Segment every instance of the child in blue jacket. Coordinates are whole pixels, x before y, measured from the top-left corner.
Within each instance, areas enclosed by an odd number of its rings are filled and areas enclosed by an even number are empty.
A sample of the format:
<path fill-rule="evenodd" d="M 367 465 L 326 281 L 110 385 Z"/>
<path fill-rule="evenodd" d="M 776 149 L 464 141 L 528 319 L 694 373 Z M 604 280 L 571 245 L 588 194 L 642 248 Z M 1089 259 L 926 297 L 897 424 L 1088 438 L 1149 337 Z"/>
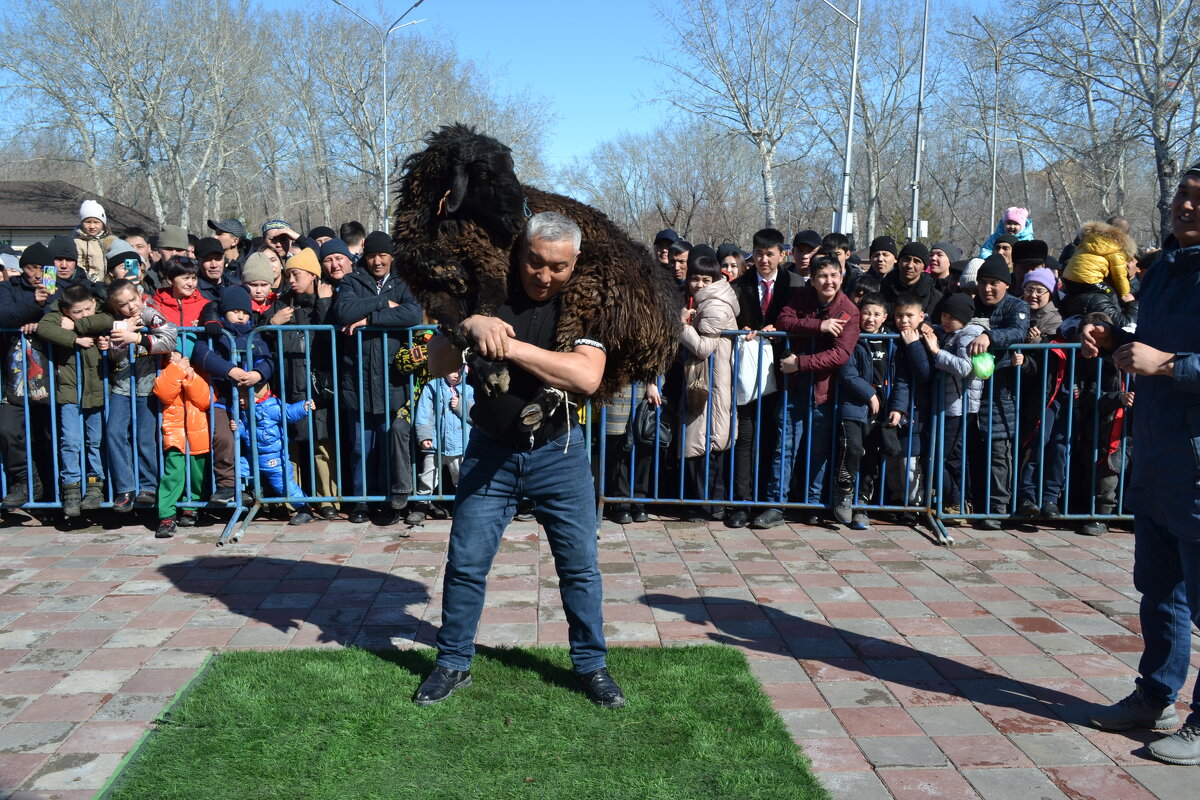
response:
<path fill-rule="evenodd" d="M 312 399 L 285 404 L 271 393 L 267 384 L 261 383 L 255 391 L 255 399 L 252 411 L 244 394 L 241 398 L 240 432 L 243 450 L 239 463 L 241 476 L 248 480 L 252 473 L 249 463 L 257 444 L 257 462 L 261 481 L 270 489 L 263 494 L 269 497 L 303 498 L 305 493 L 295 482 L 292 466 L 284 445 L 284 428 L 287 424 L 300 422 L 316 407 Z M 293 503 L 295 513 L 289 521 L 289 525 L 301 525 L 313 521 L 311 509 L 306 502 Z M 237 430 L 239 422 L 231 422 L 231 430 Z M 253 427 L 250 417 L 253 412 Z"/>
<path fill-rule="evenodd" d="M 213 504 L 228 505 L 235 497 L 236 467 L 233 431 L 239 406 L 235 397 L 235 388 L 243 387 L 247 390 L 271 379 L 274 373 L 274 365 L 264 338 L 255 337 L 249 357 L 252 306 L 249 292 L 244 286 L 230 286 L 222 290 L 219 308 L 221 320 L 205 323 L 207 336 L 197 339 L 191 359 L 194 368 L 209 379 L 214 391 L 212 437 L 212 457 L 217 489 L 210 500 Z M 249 369 L 242 368 L 245 363 L 251 364 Z"/>
<path fill-rule="evenodd" d="M 470 415 L 474 400 L 472 385 L 463 381 L 461 372 L 453 372 L 445 377 L 432 380 L 423 387 L 418 401 L 415 418 L 416 439 L 422 452 L 422 467 L 418 477 L 417 494 L 432 494 L 440 485 L 441 466 L 449 467 L 452 484 L 457 485 L 460 465 L 471 430 Z M 429 509 L 433 516 L 440 518 L 445 516 L 444 510 L 433 504 Z M 423 514 L 426 509 L 414 505 L 414 514 Z"/>

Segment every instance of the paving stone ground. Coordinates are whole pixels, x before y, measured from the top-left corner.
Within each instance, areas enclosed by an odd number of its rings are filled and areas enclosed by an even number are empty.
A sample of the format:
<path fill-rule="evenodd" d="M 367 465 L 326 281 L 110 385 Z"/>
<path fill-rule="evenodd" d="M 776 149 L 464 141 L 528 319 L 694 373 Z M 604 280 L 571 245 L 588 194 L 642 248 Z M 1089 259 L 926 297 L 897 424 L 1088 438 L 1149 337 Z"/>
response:
<path fill-rule="evenodd" d="M 959 545 L 947 550 L 919 531 L 880 524 L 866 532 L 794 525 L 761 532 L 667 520 L 620 527 L 605 522 L 600 537 L 607 636 L 612 645 L 671 646 L 713 641 L 743 650 L 796 740 L 836 798 L 1068 798 L 1072 800 L 1194 797 L 1200 767 L 1162 766 L 1141 752 L 1150 734 L 1110 734 L 1084 724 L 1091 704 L 1114 701 L 1129 692 L 1140 650 L 1136 596 L 1131 582 L 1132 535 L 1118 531 L 1095 539 L 1057 530 L 954 531 Z M 402 540 L 396 530 L 336 522 L 293 528 L 270 521 L 256 523 L 236 546 L 215 549 L 219 526 L 201 527 L 171 541 L 158 541 L 143 526 L 107 524 L 66 532 L 12 515 L 0 523 L 0 797 L 48 800 L 91 798 L 206 656 L 215 651 L 356 645 L 372 648 L 428 646 L 440 615 L 440 586 L 449 522 L 430 522 Z M 565 643 L 566 628 L 548 546 L 533 522 L 509 526 L 491 578 L 478 641 L 491 644 Z M 1200 663 L 1200 638 L 1193 640 L 1193 667 Z"/>

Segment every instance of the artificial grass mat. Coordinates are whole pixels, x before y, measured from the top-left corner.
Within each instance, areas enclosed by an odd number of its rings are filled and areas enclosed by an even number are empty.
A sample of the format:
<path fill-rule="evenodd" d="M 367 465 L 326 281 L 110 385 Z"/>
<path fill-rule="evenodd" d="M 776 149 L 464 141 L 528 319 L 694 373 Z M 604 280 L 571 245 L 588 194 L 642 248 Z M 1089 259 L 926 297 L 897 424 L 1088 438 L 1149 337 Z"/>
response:
<path fill-rule="evenodd" d="M 575 689 L 565 648 L 481 648 L 472 666 L 473 684 L 437 706 L 421 708 L 410 698 L 433 665 L 433 651 L 372 652 L 358 649 L 227 652 L 214 658 L 200 677 L 166 713 L 104 795 L 115 800 L 286 798 L 396 798 L 404 800 L 474 798 L 705 800 L 767 798 L 828 798 L 753 676 L 741 651 L 716 645 L 672 648 L 613 648 L 607 662 L 630 701 L 624 709 L 602 710 Z"/>

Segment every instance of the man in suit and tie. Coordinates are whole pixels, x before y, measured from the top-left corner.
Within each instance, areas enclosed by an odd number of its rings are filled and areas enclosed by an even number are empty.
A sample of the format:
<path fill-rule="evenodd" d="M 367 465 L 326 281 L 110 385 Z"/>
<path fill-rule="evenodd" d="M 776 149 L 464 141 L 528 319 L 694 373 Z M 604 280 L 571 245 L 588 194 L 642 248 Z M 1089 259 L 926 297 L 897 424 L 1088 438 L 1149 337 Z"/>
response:
<path fill-rule="evenodd" d="M 752 259 L 754 268 L 732 282 L 741 309 L 736 319 L 741 328 L 752 332 L 773 331 L 775 319 L 790 297 L 792 289 L 802 284 L 803 279 L 792 272 L 782 269 L 785 236 L 774 228 L 765 228 L 754 233 Z M 761 403 L 753 401 L 737 407 L 737 437 L 735 446 L 734 479 L 735 500 L 762 500 L 779 434 L 778 417 L 778 392 L 761 397 Z M 746 507 L 737 507 L 726 518 L 726 525 L 735 528 L 745 527 L 750 519 Z M 785 345 L 787 339 L 777 338 L 770 343 L 780 351 Z M 778 383 L 778 367 L 773 365 Z M 755 483 L 756 464 L 758 488 Z"/>

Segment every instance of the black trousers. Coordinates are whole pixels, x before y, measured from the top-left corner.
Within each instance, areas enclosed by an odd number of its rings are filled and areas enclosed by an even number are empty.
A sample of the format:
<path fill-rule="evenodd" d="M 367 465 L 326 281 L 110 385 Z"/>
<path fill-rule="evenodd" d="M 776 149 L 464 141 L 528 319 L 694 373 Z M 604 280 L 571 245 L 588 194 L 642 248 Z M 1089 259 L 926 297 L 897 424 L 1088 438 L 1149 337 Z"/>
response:
<path fill-rule="evenodd" d="M 765 498 L 765 489 L 772 467 L 775 450 L 779 439 L 778 405 L 780 393 L 776 392 L 762 397 L 761 404 L 756 401 L 737 407 L 737 434 L 734 457 L 734 495 L 736 500 L 757 501 Z M 755 479 L 755 469 L 757 465 L 757 483 Z"/>
<path fill-rule="evenodd" d="M 25 430 L 25 405 L 2 402 L 0 406 L 0 456 L 3 460 L 9 486 L 27 481 L 28 473 Z M 53 475 L 53 450 L 50 437 L 51 425 L 50 409 L 48 405 L 30 404 L 29 409 L 30 450 L 34 459 L 34 477 L 45 477 L 48 483 Z"/>
<path fill-rule="evenodd" d="M 941 502 L 943 508 L 950 506 L 961 507 L 964 498 L 963 488 L 970 485 L 968 476 L 964 469 L 963 453 L 965 448 L 963 438 L 963 416 L 944 416 L 943 479 Z M 970 499 L 969 491 L 964 497 Z"/>
<path fill-rule="evenodd" d="M 988 431 L 980 427 L 980 419 L 971 419 L 967 426 L 967 461 L 978 470 L 988 470 L 989 476 L 977 473 L 971 483 L 971 492 L 973 499 L 973 513 L 989 513 L 1007 516 L 1010 512 L 1011 484 L 1013 472 L 1013 441 L 1002 434 L 994 434 L 989 442 Z"/>
<path fill-rule="evenodd" d="M 707 466 L 705 455 L 685 458 L 685 498 L 690 499 L 708 499 L 714 501 L 712 505 L 700 506 L 701 513 L 711 513 L 715 507 L 723 504 L 727 496 L 727 487 L 724 479 L 725 463 L 728 458 L 728 451 L 720 452 L 710 451 L 707 455 Z"/>
<path fill-rule="evenodd" d="M 844 499 L 853 498 L 856 482 L 865 451 L 864 443 L 865 423 L 854 420 L 843 419 L 838 421 L 838 449 L 835 476 L 835 504 Z"/>

